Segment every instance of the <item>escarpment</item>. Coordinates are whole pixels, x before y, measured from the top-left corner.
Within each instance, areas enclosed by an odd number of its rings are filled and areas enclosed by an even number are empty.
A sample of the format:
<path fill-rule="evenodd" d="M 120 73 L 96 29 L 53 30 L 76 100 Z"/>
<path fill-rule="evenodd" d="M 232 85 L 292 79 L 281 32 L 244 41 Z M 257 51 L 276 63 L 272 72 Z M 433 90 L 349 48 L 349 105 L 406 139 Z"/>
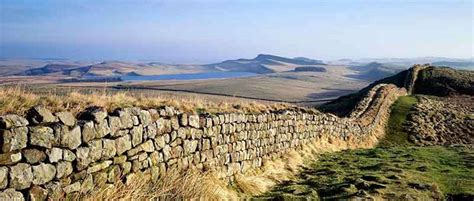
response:
<path fill-rule="evenodd" d="M 9 199 L 39 199 L 54 198 L 76 193 L 92 191 L 96 186 L 113 185 L 119 180 L 127 182 L 134 179 L 136 174 L 143 173 L 153 180 L 157 180 L 168 172 L 175 169 L 182 170 L 195 169 L 201 171 L 213 171 L 221 179 L 232 180 L 234 175 L 244 173 L 251 169 L 258 168 L 266 161 L 279 156 L 291 150 L 297 150 L 307 143 L 326 138 L 344 141 L 354 147 L 371 147 L 385 134 L 383 130 L 388 119 L 391 104 L 399 97 L 407 94 L 406 89 L 390 84 L 380 84 L 362 100 L 349 117 L 338 117 L 329 113 L 309 112 L 302 110 L 280 110 L 261 113 L 187 114 L 170 107 L 151 109 L 143 109 L 135 107 L 123 108 L 110 112 L 97 107 L 91 107 L 75 117 L 67 111 L 53 113 L 41 106 L 33 107 L 25 117 L 11 114 L 0 117 L 1 152 L 0 157 L 0 198 Z"/>

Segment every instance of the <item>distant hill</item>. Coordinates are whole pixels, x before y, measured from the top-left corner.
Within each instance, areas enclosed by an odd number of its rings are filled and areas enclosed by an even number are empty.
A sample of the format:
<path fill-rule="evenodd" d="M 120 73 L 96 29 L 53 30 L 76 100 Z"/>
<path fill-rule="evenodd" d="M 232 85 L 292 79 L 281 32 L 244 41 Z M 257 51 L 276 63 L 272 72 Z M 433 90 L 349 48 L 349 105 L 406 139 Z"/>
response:
<path fill-rule="evenodd" d="M 21 75 L 35 76 L 38 75 L 58 75 L 77 76 L 82 75 L 88 72 L 90 68 L 88 67 L 82 67 L 77 65 L 65 64 L 48 64 L 43 67 L 39 68 L 35 68 L 27 70 L 24 72 L 18 74 Z"/>
<path fill-rule="evenodd" d="M 244 72 L 251 72 L 261 74 L 288 71 L 292 70 L 296 67 L 303 65 L 326 65 L 322 61 L 310 59 L 302 57 L 297 57 L 292 59 L 279 56 L 264 54 L 260 54 L 253 59 L 245 59 L 229 60 L 219 63 L 209 64 L 205 66 L 214 68 L 217 70 L 225 71 Z"/>
<path fill-rule="evenodd" d="M 69 77 L 96 76 L 148 75 L 191 73 L 214 72 L 222 71 L 241 72 L 248 72 L 260 74 L 264 74 L 277 72 L 292 71 L 297 67 L 302 66 L 308 66 L 312 67 L 320 65 L 326 65 L 322 61 L 301 57 L 297 57 L 292 59 L 278 56 L 261 54 L 253 59 L 245 59 L 229 60 L 218 63 L 201 65 L 167 64 L 156 62 L 145 62 L 104 61 L 99 63 L 89 63 L 85 65 L 81 65 L 81 63 L 68 62 L 61 60 L 53 60 L 43 61 L 40 67 L 25 67 L 21 70 L 12 71 L 14 69 L 8 70 L 10 67 L 19 69 L 18 65 L 6 62 L 2 70 L 6 72 L 0 75 L 9 75 L 46 76 L 65 76 Z M 0 67 L 3 66 L 0 62 Z"/>
<path fill-rule="evenodd" d="M 373 81 L 377 80 L 394 75 L 406 69 L 404 68 L 406 67 L 390 64 L 385 64 L 376 62 L 372 62 L 364 65 L 360 65 L 350 66 L 349 69 L 353 70 L 358 71 L 358 74 L 350 75 L 346 75 L 349 77 L 366 80 Z"/>
<path fill-rule="evenodd" d="M 441 61 L 437 62 L 433 62 L 432 65 L 439 66 L 446 66 L 456 68 L 471 70 L 474 70 L 474 62 L 472 61 Z"/>

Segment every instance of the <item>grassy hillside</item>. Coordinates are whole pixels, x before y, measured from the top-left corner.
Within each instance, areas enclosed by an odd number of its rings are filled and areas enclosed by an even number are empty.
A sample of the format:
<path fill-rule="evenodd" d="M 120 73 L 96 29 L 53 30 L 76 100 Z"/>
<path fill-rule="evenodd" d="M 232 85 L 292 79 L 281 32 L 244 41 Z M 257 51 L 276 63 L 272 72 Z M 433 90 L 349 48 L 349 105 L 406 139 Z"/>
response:
<path fill-rule="evenodd" d="M 415 97 L 401 97 L 393 106 L 389 124 L 386 129 L 387 135 L 379 147 L 371 149 L 350 150 L 339 152 L 323 154 L 316 160 L 308 162 L 296 179 L 284 182 L 258 198 L 263 199 L 291 200 L 298 199 L 352 199 L 356 198 L 363 199 L 382 199 L 409 200 L 413 199 L 430 200 L 452 199 L 456 200 L 463 199 L 468 200 L 474 198 L 474 152 L 471 148 L 462 146 L 452 147 L 437 146 L 423 147 L 415 146 L 408 142 L 407 135 L 403 128 L 409 111 L 417 101 Z"/>

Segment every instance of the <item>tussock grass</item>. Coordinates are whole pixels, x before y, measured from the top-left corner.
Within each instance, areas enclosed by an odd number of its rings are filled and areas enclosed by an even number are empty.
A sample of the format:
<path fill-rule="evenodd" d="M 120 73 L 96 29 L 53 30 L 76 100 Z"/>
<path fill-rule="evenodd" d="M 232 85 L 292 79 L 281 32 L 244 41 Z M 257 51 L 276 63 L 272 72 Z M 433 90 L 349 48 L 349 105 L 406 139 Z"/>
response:
<path fill-rule="evenodd" d="M 193 113 L 205 113 L 239 112 L 256 113 L 287 108 L 291 108 L 296 106 L 280 103 L 265 103 L 253 101 L 231 101 L 227 100 L 217 101 L 210 101 L 203 98 L 195 97 L 183 97 L 161 96 L 155 93 L 154 94 L 138 93 L 127 91 L 122 92 L 120 91 L 94 90 L 86 91 L 74 89 L 66 90 L 58 90 L 54 89 L 37 91 L 21 86 L 16 86 L 12 87 L 0 87 L 0 115 L 12 113 L 17 114 L 23 114 L 34 105 L 44 105 L 53 112 L 66 110 L 77 113 L 90 106 L 96 106 L 103 107 L 109 111 L 111 111 L 117 108 L 130 107 L 134 106 L 144 108 L 158 108 L 166 106 L 172 106 L 184 112 Z"/>

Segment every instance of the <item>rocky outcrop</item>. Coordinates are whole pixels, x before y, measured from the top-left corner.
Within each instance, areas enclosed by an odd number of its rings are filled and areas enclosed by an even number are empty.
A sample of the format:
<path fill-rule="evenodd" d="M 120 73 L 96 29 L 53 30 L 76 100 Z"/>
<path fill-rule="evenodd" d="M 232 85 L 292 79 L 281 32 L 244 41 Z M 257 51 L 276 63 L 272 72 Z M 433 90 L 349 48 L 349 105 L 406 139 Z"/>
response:
<path fill-rule="evenodd" d="M 408 120 L 406 128 L 410 135 L 409 136 L 410 141 L 420 145 L 439 145 L 462 144 L 474 144 L 474 97 L 472 96 L 437 97 L 429 96 L 418 96 L 419 101 L 413 109 L 413 111 L 408 118 Z"/>
<path fill-rule="evenodd" d="M 233 113 L 211 114 L 187 114 L 169 107 L 155 109 L 123 108 L 109 113 L 100 108 L 90 107 L 75 118 L 68 112 L 51 113 L 43 107 L 33 107 L 26 118 L 15 115 L 7 115 L 0 118 L 1 151 L 0 156 L 0 198 L 35 198 L 45 198 L 49 196 L 88 191 L 96 185 L 112 185 L 118 179 L 126 180 L 139 172 L 144 172 L 150 175 L 161 175 L 172 169 L 186 170 L 191 168 L 203 171 L 213 170 L 222 178 L 230 179 L 236 174 L 245 172 L 250 169 L 261 167 L 264 161 L 280 156 L 290 150 L 299 149 L 305 144 L 323 138 L 336 138 L 359 146 L 369 141 L 373 142 L 382 136 L 391 103 L 400 95 L 405 95 L 406 91 L 393 85 L 381 85 L 361 103 L 360 110 L 351 118 L 342 118 L 329 114 L 296 110 L 282 110 L 256 114 Z"/>

